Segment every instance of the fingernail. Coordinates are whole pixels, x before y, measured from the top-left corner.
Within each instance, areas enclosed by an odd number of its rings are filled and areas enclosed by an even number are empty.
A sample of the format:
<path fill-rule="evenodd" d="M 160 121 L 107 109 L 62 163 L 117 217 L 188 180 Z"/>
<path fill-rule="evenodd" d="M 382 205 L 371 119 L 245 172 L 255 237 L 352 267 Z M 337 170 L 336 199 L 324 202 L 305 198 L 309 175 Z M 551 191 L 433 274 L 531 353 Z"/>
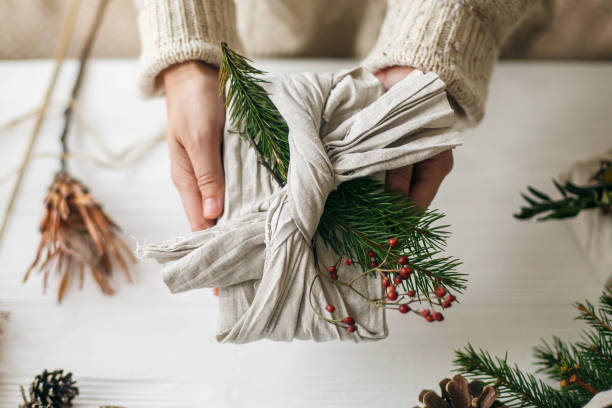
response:
<path fill-rule="evenodd" d="M 216 200 L 212 198 L 207 198 L 204 202 L 204 217 L 208 219 L 212 219 L 216 218 L 219 214 L 220 210 L 217 200 Z"/>

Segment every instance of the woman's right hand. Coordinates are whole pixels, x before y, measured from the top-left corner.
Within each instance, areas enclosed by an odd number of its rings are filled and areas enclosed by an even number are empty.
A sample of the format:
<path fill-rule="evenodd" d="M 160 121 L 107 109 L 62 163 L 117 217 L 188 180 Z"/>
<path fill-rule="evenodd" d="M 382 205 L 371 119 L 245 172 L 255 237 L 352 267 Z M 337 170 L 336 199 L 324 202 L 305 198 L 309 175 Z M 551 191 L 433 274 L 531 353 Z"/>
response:
<path fill-rule="evenodd" d="M 221 143 L 225 118 L 225 111 L 223 97 L 219 95 L 218 69 L 201 61 L 191 61 L 174 65 L 163 71 L 160 78 L 163 82 L 165 88 L 168 120 L 168 142 L 171 166 L 171 178 L 178 191 L 192 230 L 201 230 L 213 226 L 223 210 L 224 198 L 224 176 L 221 158 Z"/>

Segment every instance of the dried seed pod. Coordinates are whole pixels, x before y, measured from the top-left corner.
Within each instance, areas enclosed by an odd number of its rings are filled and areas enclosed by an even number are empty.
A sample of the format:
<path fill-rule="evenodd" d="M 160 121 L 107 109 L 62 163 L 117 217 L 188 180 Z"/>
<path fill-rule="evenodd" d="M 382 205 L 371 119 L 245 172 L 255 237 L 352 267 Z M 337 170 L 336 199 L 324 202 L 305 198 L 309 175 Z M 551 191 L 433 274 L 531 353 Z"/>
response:
<path fill-rule="evenodd" d="M 119 229 L 104 212 L 86 188 L 66 172 L 62 171 L 56 175 L 45 200 L 45 210 L 40 224 L 41 240 L 34 260 L 23 278 L 26 282 L 32 270 L 37 269 L 43 274 L 43 288 L 47 288 L 49 274 L 55 270 L 61 274 L 58 290 L 58 301 L 61 301 L 68 287 L 73 271 L 78 273 L 80 288 L 83 284 L 85 269 L 90 269 L 94 278 L 104 294 L 110 295 L 115 293 L 109 283 L 113 262 L 117 263 L 123 271 L 128 281 L 132 281 L 126 257 L 132 262 L 136 261 L 131 251 L 118 235 Z"/>

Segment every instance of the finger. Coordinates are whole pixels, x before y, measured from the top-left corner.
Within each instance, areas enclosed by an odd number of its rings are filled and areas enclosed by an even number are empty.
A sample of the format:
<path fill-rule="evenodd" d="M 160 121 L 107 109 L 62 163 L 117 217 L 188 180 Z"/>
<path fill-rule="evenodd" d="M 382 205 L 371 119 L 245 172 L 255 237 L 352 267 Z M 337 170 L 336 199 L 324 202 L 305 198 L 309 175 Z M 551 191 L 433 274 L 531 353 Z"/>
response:
<path fill-rule="evenodd" d="M 450 172 L 453 166 L 453 157 L 451 149 L 423 161 L 415 164 L 412 176 L 412 182 L 410 192 L 411 199 L 418 205 L 422 207 L 427 207 L 431 203 L 444 179 Z"/>
<path fill-rule="evenodd" d="M 183 147 L 174 138 L 170 137 L 168 141 L 171 163 L 171 174 L 172 180 L 179 194 L 184 209 L 192 230 L 196 231 L 208 228 L 215 224 L 213 221 L 205 219 L 203 215 L 201 195 L 197 185 L 196 179 L 187 154 Z"/>
<path fill-rule="evenodd" d="M 205 219 L 214 220 L 220 216 L 223 210 L 224 196 L 224 177 L 223 168 L 221 160 L 221 135 L 222 129 L 207 132 L 200 136 L 190 138 L 185 147 L 194 171 L 196 183 L 200 194 L 202 206 L 202 214 Z"/>
<path fill-rule="evenodd" d="M 407 166 L 387 171 L 386 176 L 386 190 L 398 193 L 409 197 L 411 190 L 411 184 L 413 169 L 413 165 L 409 165 Z"/>
<path fill-rule="evenodd" d="M 389 89 L 402 80 L 415 69 L 413 67 L 403 66 L 394 66 L 392 67 L 388 67 L 378 71 L 375 75 L 381 82 L 387 90 Z"/>

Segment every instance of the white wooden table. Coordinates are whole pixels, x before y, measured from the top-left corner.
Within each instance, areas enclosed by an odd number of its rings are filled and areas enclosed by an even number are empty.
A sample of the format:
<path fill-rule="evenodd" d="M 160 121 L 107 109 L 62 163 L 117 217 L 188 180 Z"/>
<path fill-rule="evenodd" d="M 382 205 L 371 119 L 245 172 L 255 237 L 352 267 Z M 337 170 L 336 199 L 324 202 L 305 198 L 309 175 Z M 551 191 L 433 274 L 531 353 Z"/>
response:
<path fill-rule="evenodd" d="M 15 407 L 19 401 L 18 384 L 26 385 L 43 368 L 72 370 L 80 387 L 79 407 L 105 403 L 136 407 L 346 407 L 413 406 L 420 389 L 433 386 L 450 371 L 453 351 L 469 342 L 499 354 L 509 349 L 510 359 L 527 368 L 532 362 L 532 346 L 554 334 L 570 340 L 578 338 L 581 326 L 570 303 L 598 296 L 602 288 L 565 223 L 518 222 L 512 216 L 522 202 L 518 194 L 529 184 L 550 189 L 550 179 L 576 159 L 585 158 L 612 146 L 612 64 L 504 63 L 497 68 L 491 87 L 486 118 L 479 128 L 465 133 L 465 146 L 455 151 L 455 167 L 432 205 L 445 211 L 453 232 L 448 251 L 464 261 L 463 270 L 470 275 L 469 288 L 457 306 L 448 311 L 444 324 L 427 324 L 423 319 L 390 313 L 390 338 L 374 344 L 307 343 L 279 344 L 265 341 L 243 346 L 219 345 L 212 341 L 216 315 L 216 298 L 207 290 L 171 296 L 159 277 L 157 264 L 141 263 L 135 270 L 136 282 L 130 286 L 119 273 L 114 281 L 118 294 L 104 298 L 89 275 L 81 292 L 73 286 L 61 306 L 57 306 L 53 289 L 44 297 L 37 276 L 24 285 L 20 282 L 39 242 L 37 227 L 42 211 L 42 200 L 56 168 L 56 158 L 37 158 L 29 169 L 0 253 L 0 309 L 11 313 L 0 348 L 0 407 Z M 72 170 L 88 185 L 110 215 L 123 227 L 126 235 L 153 242 L 182 233 L 189 229 L 170 179 L 166 147 L 162 144 L 134 167 L 116 170 L 103 168 L 86 161 L 73 161 Z M 164 129 L 165 111 L 163 100 L 142 101 L 134 86 L 135 60 L 104 60 L 91 63 L 81 101 L 88 120 L 115 150 Z M 39 104 L 52 67 L 49 61 L 13 62 L 0 62 L 0 123 Z M 62 126 L 61 103 L 68 95 L 77 64 L 72 60 L 64 68 L 53 100 L 59 103 L 45 122 L 36 153 L 58 152 L 57 136 Z M 31 121 L 0 134 L 0 177 L 18 165 L 32 126 Z M 259 61 L 259 65 L 275 74 L 306 70 L 325 71 L 349 66 L 351 61 Z M 100 156 L 100 150 L 85 134 L 72 134 L 74 149 Z M 12 182 L 0 185 L 0 208 L 5 205 Z"/>

